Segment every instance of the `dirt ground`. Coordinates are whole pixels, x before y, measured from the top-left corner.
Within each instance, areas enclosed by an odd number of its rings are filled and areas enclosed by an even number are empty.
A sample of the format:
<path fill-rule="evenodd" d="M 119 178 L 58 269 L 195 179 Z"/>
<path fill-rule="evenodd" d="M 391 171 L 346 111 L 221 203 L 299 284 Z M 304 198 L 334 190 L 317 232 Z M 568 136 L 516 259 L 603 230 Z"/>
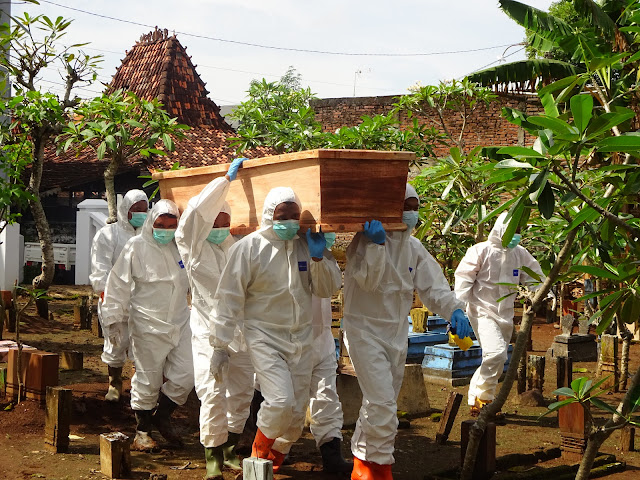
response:
<path fill-rule="evenodd" d="M 22 324 L 22 340 L 29 345 L 52 352 L 74 350 L 84 352 L 84 371 L 60 371 L 60 384 L 72 389 L 74 397 L 70 448 L 68 454 L 53 454 L 46 451 L 43 444 L 44 411 L 38 403 L 26 400 L 12 409 L 8 398 L 0 398 L 0 479 L 42 479 L 55 480 L 101 479 L 99 456 L 99 434 L 118 430 L 133 436 L 135 429 L 134 417 L 129 406 L 129 379 L 133 372 L 130 363 L 125 368 L 125 396 L 118 406 L 103 401 L 107 380 L 107 367 L 99 360 L 103 342 L 86 330 L 73 330 L 73 306 L 77 301 L 75 295 L 88 293 L 88 289 L 81 287 L 53 287 L 50 307 L 53 317 L 46 320 L 37 317 L 32 308 Z M 432 411 L 441 411 L 451 389 L 466 395 L 448 443 L 443 446 L 435 444 L 434 439 L 439 425 L 426 416 L 411 419 L 410 428 L 399 430 L 396 442 L 396 462 L 392 470 L 396 479 L 423 479 L 426 475 L 456 467 L 460 461 L 460 422 L 469 418 L 466 396 L 467 387 L 452 388 L 429 385 L 427 389 Z M 166 473 L 170 480 L 200 480 L 204 473 L 204 458 L 198 435 L 198 400 L 193 393 L 188 402 L 175 412 L 175 422 L 185 440 L 185 449 L 177 451 L 166 448 L 155 454 L 132 452 L 133 478 L 146 480 L 150 473 Z M 497 455 L 524 453 L 559 446 L 560 440 L 555 413 L 540 419 L 545 407 L 518 407 L 515 387 L 503 411 L 507 414 L 507 424 L 497 428 Z M 307 429 L 291 455 L 292 464 L 283 468 L 283 472 L 276 479 L 322 479 L 335 478 L 322 473 L 321 458 Z M 640 479 L 640 452 L 622 454 L 618 448 L 620 433 L 616 431 L 601 449 L 627 463 L 626 471 L 608 476 L 615 480 Z M 559 332 L 552 325 L 538 324 L 533 329 L 533 352 L 542 356 Z M 553 364 L 546 367 L 545 396 L 551 402 L 555 383 L 555 368 Z M 576 363 L 573 369 L 586 369 L 587 373 L 574 373 L 574 377 L 595 374 L 596 363 Z M 631 352 L 631 370 L 635 371 L 640 361 L 640 345 L 633 344 Z M 604 400 L 614 405 L 623 394 L 609 394 Z M 353 431 L 345 428 L 345 456 L 348 452 L 348 442 Z M 236 474 L 225 471 L 225 480 L 235 479 Z M 563 464 L 561 459 L 544 463 L 548 466 Z M 13 334 L 5 332 L 4 339 L 14 339 Z"/>

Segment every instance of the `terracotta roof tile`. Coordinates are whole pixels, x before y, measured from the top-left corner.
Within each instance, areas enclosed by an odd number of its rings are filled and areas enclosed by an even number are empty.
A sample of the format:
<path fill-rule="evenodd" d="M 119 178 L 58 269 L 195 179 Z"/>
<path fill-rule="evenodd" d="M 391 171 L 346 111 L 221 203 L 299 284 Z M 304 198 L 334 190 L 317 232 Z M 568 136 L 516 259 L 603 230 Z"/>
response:
<path fill-rule="evenodd" d="M 139 158 L 131 161 L 120 169 L 120 173 L 129 170 L 140 169 L 143 165 L 152 170 L 158 169 L 167 170 L 177 161 L 184 167 L 196 167 L 229 162 L 237 156 L 230 140 L 236 133 L 220 114 L 220 108 L 210 99 L 204 83 L 197 73 L 191 59 L 175 36 L 168 36 L 167 31 L 157 30 L 143 36 L 126 55 L 113 78 L 108 90 L 123 89 L 128 90 L 145 99 L 158 98 L 170 116 L 191 127 L 186 133 L 186 138 L 175 141 L 175 151 L 164 157 L 155 157 L 149 160 Z M 78 156 L 71 151 L 57 156 L 53 149 L 46 155 L 41 190 L 64 189 L 101 179 L 108 161 L 98 161 L 93 152 L 87 149 Z M 258 148 L 244 153 L 249 159 L 274 154 L 270 148 Z"/>

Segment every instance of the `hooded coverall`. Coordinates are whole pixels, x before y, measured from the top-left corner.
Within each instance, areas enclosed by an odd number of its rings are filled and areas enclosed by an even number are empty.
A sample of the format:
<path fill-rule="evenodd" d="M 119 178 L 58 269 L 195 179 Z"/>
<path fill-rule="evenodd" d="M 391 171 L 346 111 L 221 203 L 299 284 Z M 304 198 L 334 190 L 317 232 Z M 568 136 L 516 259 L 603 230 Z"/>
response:
<path fill-rule="evenodd" d="M 514 287 L 498 283 L 520 284 L 527 285 L 535 281 L 520 268 L 526 266 L 544 279 L 539 263 L 524 247 L 518 245 L 513 248 L 502 247 L 502 238 L 508 225 L 505 221 L 507 213 L 503 212 L 498 218 L 490 233 L 487 241 L 479 243 L 469 248 L 455 272 L 455 292 L 459 299 L 467 304 L 466 310 L 468 317 L 482 350 L 482 364 L 475 372 L 470 383 L 468 398 L 469 405 L 475 405 L 477 398 L 485 402 L 494 400 L 496 388 L 508 355 L 508 347 L 513 331 L 514 301 L 512 297 L 497 301 L 512 292 Z M 539 286 L 532 286 L 534 291 Z"/>
<path fill-rule="evenodd" d="M 175 404 L 183 405 L 194 385 L 193 367 L 187 298 L 189 284 L 186 272 L 174 240 L 163 246 L 153 238 L 153 224 L 160 215 L 169 214 L 179 217 L 178 207 L 170 200 L 160 200 L 149 213 L 140 233 L 127 242 L 107 281 L 102 311 L 104 324 L 108 326 L 115 323 L 129 321 L 131 345 L 136 370 L 131 382 L 131 409 L 147 411 L 155 408 L 160 390 Z"/>

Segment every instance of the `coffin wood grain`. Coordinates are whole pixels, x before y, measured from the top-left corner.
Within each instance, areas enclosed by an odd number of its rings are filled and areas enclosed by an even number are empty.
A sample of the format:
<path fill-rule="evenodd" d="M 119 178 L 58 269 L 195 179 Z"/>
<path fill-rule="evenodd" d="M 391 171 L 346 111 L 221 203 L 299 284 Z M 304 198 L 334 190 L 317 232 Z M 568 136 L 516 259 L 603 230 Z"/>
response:
<path fill-rule="evenodd" d="M 256 230 L 260 224 L 264 199 L 271 189 L 278 186 L 288 186 L 294 189 L 302 204 L 301 227 L 316 229 L 320 227 L 325 231 L 360 231 L 364 222 L 373 218 L 381 221 L 388 231 L 407 229 L 402 220 L 405 185 L 409 162 L 416 158 L 412 152 L 393 152 L 358 150 L 319 149 L 245 161 L 238 173 L 237 180 L 231 183 L 227 198 L 232 210 L 232 233 L 237 234 L 246 234 Z M 199 193 L 205 185 L 215 178 L 223 176 L 228 171 L 228 164 L 154 173 L 152 178 L 159 181 L 161 196 L 174 201 L 182 212 L 186 207 L 188 200 Z"/>

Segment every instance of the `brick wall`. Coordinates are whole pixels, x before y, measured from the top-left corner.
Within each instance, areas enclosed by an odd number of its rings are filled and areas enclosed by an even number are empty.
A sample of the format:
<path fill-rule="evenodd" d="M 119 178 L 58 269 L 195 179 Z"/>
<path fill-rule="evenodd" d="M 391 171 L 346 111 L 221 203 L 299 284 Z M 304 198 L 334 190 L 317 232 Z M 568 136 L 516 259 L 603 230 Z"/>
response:
<path fill-rule="evenodd" d="M 544 112 L 536 96 L 526 95 L 499 94 L 498 98 L 488 106 L 480 105 L 469 120 L 465 129 L 464 138 L 468 149 L 478 146 L 532 144 L 535 138 L 502 117 L 501 112 L 503 106 L 519 109 L 529 114 L 538 114 Z M 392 104 L 397 101 L 398 96 L 382 96 L 378 97 L 354 97 L 322 99 L 314 101 L 312 105 L 316 113 L 317 120 L 321 122 L 325 131 L 334 131 L 343 126 L 351 126 L 359 124 L 361 117 L 365 115 L 372 116 L 379 114 L 387 114 L 392 108 Z M 451 135 L 459 135 L 462 123 L 462 119 L 449 111 L 445 118 Z M 421 122 L 439 127 L 439 121 L 434 108 L 427 117 L 421 117 Z M 405 114 L 401 114 L 398 120 L 400 125 L 407 125 L 408 120 Z M 448 147 L 435 149 L 439 156 L 447 153 Z"/>

